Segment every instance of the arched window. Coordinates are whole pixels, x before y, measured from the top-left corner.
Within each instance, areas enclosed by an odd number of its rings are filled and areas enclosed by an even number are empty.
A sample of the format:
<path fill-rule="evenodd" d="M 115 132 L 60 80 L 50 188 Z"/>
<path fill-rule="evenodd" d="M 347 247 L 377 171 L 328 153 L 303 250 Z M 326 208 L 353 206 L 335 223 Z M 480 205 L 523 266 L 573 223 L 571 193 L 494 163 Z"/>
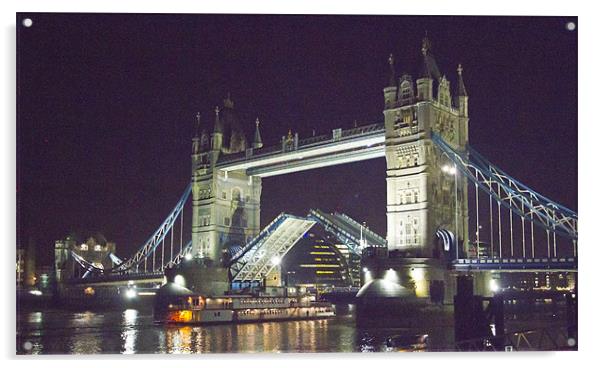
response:
<path fill-rule="evenodd" d="M 406 190 L 405 192 L 405 196 L 404 203 L 412 203 L 412 191 L 410 190 Z"/>
<path fill-rule="evenodd" d="M 405 75 L 401 78 L 405 79 L 401 82 L 400 87 L 400 91 L 399 100 L 402 106 L 403 105 L 409 104 L 413 102 L 414 94 L 414 92 L 411 79 L 409 76 Z"/>
<path fill-rule="evenodd" d="M 238 188 L 233 188 L 231 193 L 232 195 L 232 200 L 239 201 L 241 200 L 241 190 Z"/>
<path fill-rule="evenodd" d="M 418 226 L 418 218 L 414 218 L 413 220 L 412 227 L 412 233 L 413 239 L 412 239 L 414 244 L 418 244 L 419 243 Z"/>
<path fill-rule="evenodd" d="M 413 193 L 414 195 L 414 203 L 418 203 L 418 195 L 419 193 L 417 189 L 415 189 Z"/>
<path fill-rule="evenodd" d="M 412 222 L 411 222 L 408 217 L 408 221 L 406 221 L 405 228 L 405 233 L 406 237 L 405 242 L 406 245 L 413 244 L 413 236 L 414 232 L 413 230 L 413 226 Z"/>
<path fill-rule="evenodd" d="M 400 228 L 399 226 L 400 231 L 400 235 L 399 240 L 400 245 L 403 246 L 405 243 L 405 233 L 404 222 L 402 219 L 400 222 Z"/>

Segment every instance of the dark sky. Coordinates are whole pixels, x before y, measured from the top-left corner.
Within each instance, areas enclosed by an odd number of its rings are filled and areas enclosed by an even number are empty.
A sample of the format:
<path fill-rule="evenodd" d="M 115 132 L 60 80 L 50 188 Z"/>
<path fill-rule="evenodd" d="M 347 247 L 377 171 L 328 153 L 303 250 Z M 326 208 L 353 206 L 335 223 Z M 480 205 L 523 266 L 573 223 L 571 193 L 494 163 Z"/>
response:
<path fill-rule="evenodd" d="M 382 121 L 383 100 L 382 90 L 388 79 L 387 55 L 394 53 L 398 72 L 418 73 L 421 40 L 427 29 L 439 67 L 455 88 L 457 63 L 462 63 L 469 100 L 471 145 L 507 172 L 539 192 L 573 209 L 577 210 L 577 32 L 564 28 L 570 17 L 418 17 L 396 16 L 280 16 L 75 14 L 28 14 L 34 25 L 28 29 L 20 25 L 25 14 L 17 14 L 17 150 L 18 242 L 24 245 L 33 237 L 39 250 L 39 263 L 50 263 L 54 241 L 75 230 L 90 233 L 98 231 L 117 243 L 118 255 L 127 256 L 140 246 L 168 214 L 190 179 L 190 151 L 194 114 L 200 110 L 208 127 L 212 127 L 213 109 L 229 92 L 250 139 L 256 117 L 260 117 L 265 145 L 275 144 L 290 128 L 303 136 L 328 133 L 334 128 Z M 303 215 L 310 207 L 342 211 L 367 223 L 385 236 L 385 159 L 376 160 L 263 179 L 262 221 L 264 225 L 282 211 Z"/>

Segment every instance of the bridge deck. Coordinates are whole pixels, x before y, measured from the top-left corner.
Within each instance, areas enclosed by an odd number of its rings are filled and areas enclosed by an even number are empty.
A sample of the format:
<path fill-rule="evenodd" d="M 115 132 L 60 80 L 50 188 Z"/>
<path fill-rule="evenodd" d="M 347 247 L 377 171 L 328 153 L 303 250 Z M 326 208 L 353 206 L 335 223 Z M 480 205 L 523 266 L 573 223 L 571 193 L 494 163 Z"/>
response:
<path fill-rule="evenodd" d="M 458 259 L 452 261 L 452 268 L 457 271 L 490 271 L 497 270 L 507 272 L 535 272 L 539 271 L 562 272 L 577 272 L 577 258 L 571 257 L 565 258 L 492 258 Z"/>
<path fill-rule="evenodd" d="M 265 177 L 358 161 L 380 157 L 384 157 L 384 149 L 385 135 L 384 122 L 345 130 L 334 129 L 332 135 L 326 135 L 300 140 L 291 146 L 284 144 L 255 150 L 250 148 L 245 152 L 226 156 L 216 165 L 220 170 L 227 171 L 244 170 L 250 175 Z"/>

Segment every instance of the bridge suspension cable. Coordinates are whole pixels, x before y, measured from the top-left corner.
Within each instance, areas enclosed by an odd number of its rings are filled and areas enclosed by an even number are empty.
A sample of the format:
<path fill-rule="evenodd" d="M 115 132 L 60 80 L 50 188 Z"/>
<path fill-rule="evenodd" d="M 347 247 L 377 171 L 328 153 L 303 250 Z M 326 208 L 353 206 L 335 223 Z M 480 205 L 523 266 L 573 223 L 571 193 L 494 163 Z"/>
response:
<path fill-rule="evenodd" d="M 166 266 L 175 264 L 174 262 L 181 260 L 191 248 L 191 241 L 183 247 L 183 220 L 184 208 L 191 193 L 191 184 L 188 184 L 184 192 L 175 206 L 160 226 L 146 242 L 132 256 L 111 268 L 102 268 L 86 260 L 72 251 L 71 254 L 73 258 L 85 271 L 84 276 L 87 276 L 92 273 L 102 275 L 121 274 L 125 273 L 140 272 L 141 267 L 144 273 L 149 272 L 147 263 L 150 256 L 152 263 L 152 272 L 162 271 Z M 180 252 L 174 255 L 173 250 L 174 237 L 173 229 L 178 217 L 180 217 Z M 170 231 L 171 242 L 171 249 L 169 259 L 165 260 L 165 238 Z M 160 244 L 161 246 L 161 261 L 160 265 L 156 265 L 156 253 Z"/>
<path fill-rule="evenodd" d="M 471 216 L 471 220 L 475 226 L 476 253 L 479 258 L 483 249 L 488 249 L 492 256 L 496 249 L 499 257 L 527 257 L 527 229 L 525 225 L 525 219 L 531 223 L 530 233 L 531 243 L 531 258 L 546 256 L 547 258 L 558 257 L 561 249 L 567 250 L 567 247 L 560 247 L 559 238 L 565 239 L 565 245 L 570 243 L 572 248 L 572 257 L 576 256 L 576 249 L 578 236 L 577 227 L 578 218 L 577 213 L 549 199 L 518 181 L 488 161 L 471 147 L 467 146 L 462 150 L 454 148 L 438 135 L 433 132 L 432 137 L 433 143 L 451 160 L 457 172 L 474 184 L 475 192 L 472 202 L 476 213 Z M 535 226 L 544 230 L 546 238 L 546 250 L 536 251 Z M 489 196 L 488 221 L 481 222 L 480 193 Z M 483 243 L 482 227 L 489 225 L 489 245 Z M 497 203 L 497 224 L 494 223 L 493 215 L 494 209 L 493 202 Z M 513 216 L 518 216 L 520 220 L 520 230 L 513 228 L 518 225 Z M 502 215 L 502 208 L 506 208 L 508 212 L 508 217 Z"/>

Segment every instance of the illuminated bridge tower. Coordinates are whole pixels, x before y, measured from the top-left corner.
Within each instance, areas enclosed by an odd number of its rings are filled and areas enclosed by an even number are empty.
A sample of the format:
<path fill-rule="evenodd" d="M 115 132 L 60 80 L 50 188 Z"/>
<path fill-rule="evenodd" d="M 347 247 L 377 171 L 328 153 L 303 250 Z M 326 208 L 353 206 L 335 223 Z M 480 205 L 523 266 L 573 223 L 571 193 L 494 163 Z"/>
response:
<path fill-rule="evenodd" d="M 389 254 L 386 269 L 392 268 L 398 273 L 395 277 L 403 284 L 410 284 L 415 288 L 417 297 L 428 297 L 435 290 L 439 295 L 444 294 L 446 301 L 450 299 L 453 287 L 451 279 L 445 270 L 445 260 L 464 251 L 468 238 L 467 180 L 456 174 L 454 166 L 437 148 L 431 140 L 431 135 L 434 131 L 457 149 L 463 150 L 468 141 L 468 99 L 462 78 L 462 69 L 459 65 L 456 100 L 452 100 L 449 79 L 440 73 L 432 53 L 429 40 L 425 38 L 422 44 L 422 69 L 414 87 L 411 75 L 405 74 L 396 79 L 393 57 L 390 57 L 391 76 L 389 84 L 384 90 L 385 109 L 384 114 L 386 134 L 385 138 L 387 171 L 387 239 Z"/>
<path fill-rule="evenodd" d="M 200 125 L 200 114 L 197 114 L 197 128 L 192 144 L 192 253 L 199 263 L 219 271 L 211 276 L 203 274 L 204 284 L 211 284 L 222 289 L 212 291 L 222 292 L 227 282 L 227 270 L 223 266 L 232 252 L 241 247 L 258 234 L 260 229 L 260 212 L 261 178 L 248 176 L 242 170 L 226 172 L 220 170 L 216 167 L 221 157 L 234 154 L 244 154 L 248 150 L 246 138 L 237 118 L 232 100 L 228 97 L 221 108 L 215 107 L 215 121 L 211 135 L 204 129 L 199 135 Z M 257 120 L 253 148 L 260 148 L 262 144 Z"/>

